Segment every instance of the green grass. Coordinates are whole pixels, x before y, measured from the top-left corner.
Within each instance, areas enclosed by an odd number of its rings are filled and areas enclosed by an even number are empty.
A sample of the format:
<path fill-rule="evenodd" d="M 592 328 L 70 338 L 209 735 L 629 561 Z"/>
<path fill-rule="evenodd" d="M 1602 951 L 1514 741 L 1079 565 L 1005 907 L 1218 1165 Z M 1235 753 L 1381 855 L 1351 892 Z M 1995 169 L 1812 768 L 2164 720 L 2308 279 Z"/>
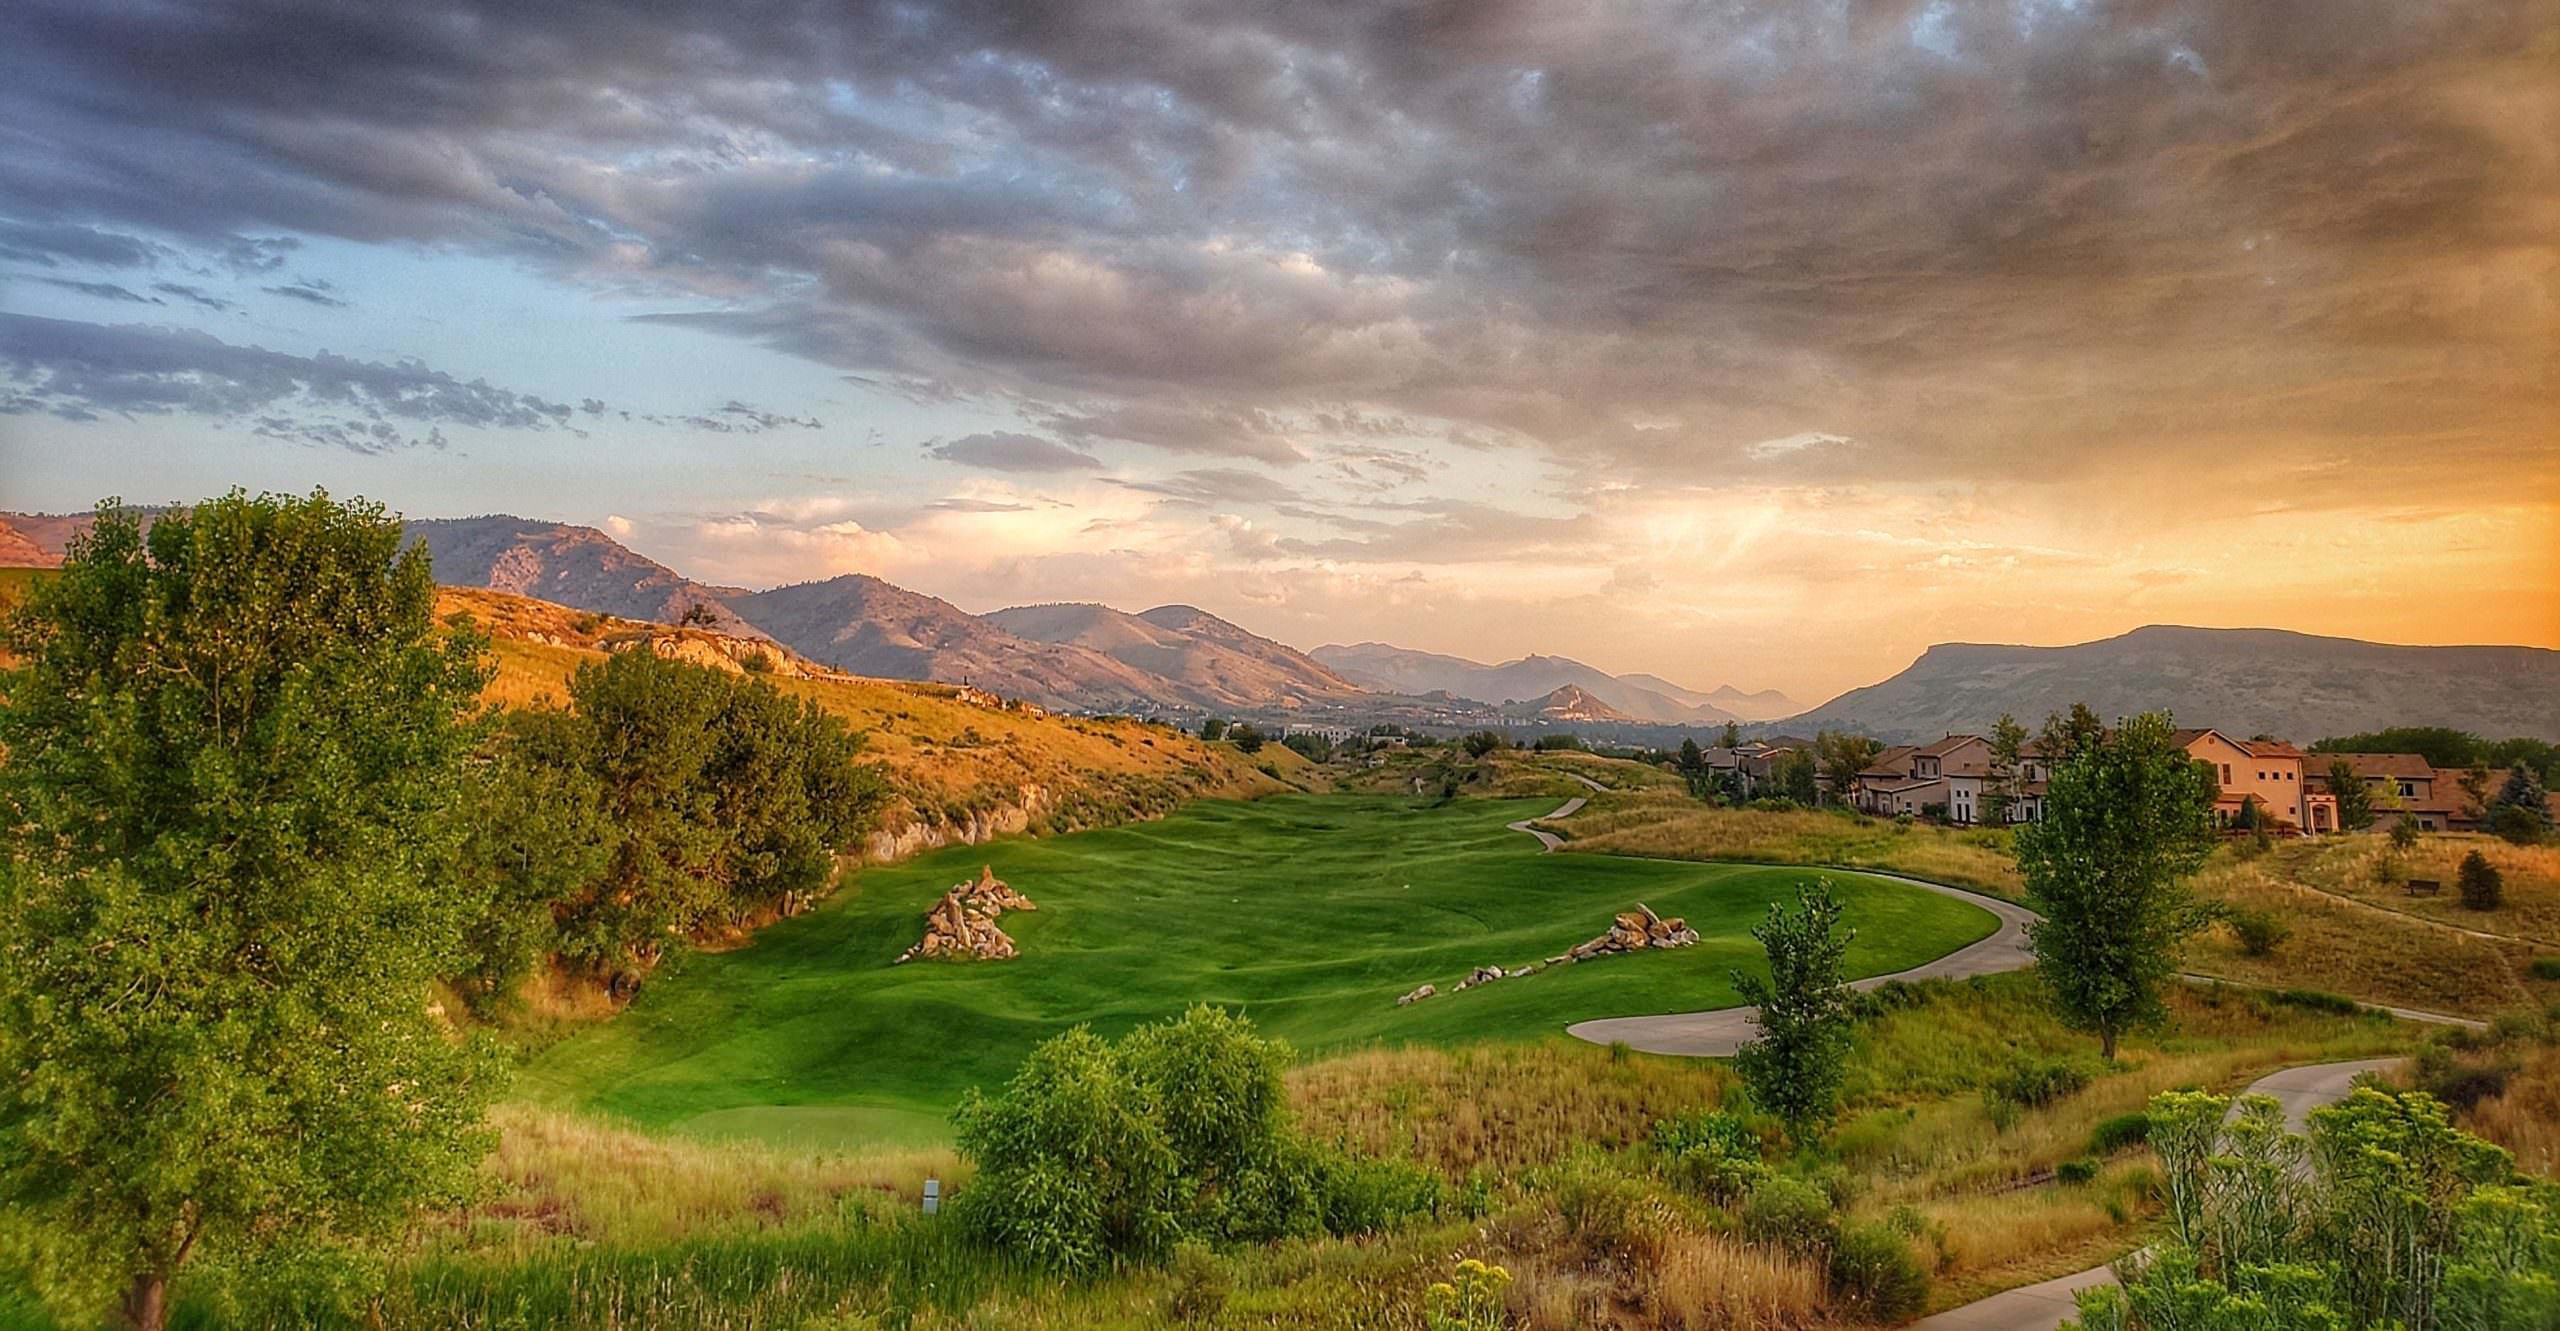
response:
<path fill-rule="evenodd" d="M 1812 870 L 1543 854 L 1504 823 L 1549 809 L 1550 801 L 1463 801 L 1436 807 L 1396 797 L 1290 796 L 1249 803 L 1203 802 L 1159 822 L 937 852 L 898 866 L 867 868 L 820 911 L 773 926 L 739 951 L 694 957 L 652 981 L 628 1013 L 546 1050 L 527 1074 L 536 1097 L 619 1115 L 643 1126 L 816 1145 L 932 1142 L 945 1136 L 944 1117 L 967 1087 L 1000 1085 L 1035 1042 L 1085 1021 L 1110 1034 L 1203 1000 L 1237 1008 L 1308 1053 L 1379 1043 L 1454 1044 L 1551 1036 L 1576 1019 L 1733 1005 L 1730 969 L 1760 963 L 1747 929 Z M 1995 924 L 1987 911 L 1909 887 L 1831 871 L 1859 933 L 1849 958 L 1856 975 L 1899 970 L 1983 937 Z M 890 962 L 918 936 L 924 908 L 983 861 L 1041 906 L 1003 921 L 1024 952 L 1009 963 Z M 1538 960 L 1603 931 L 1613 913 L 1638 901 L 1689 920 L 1705 940 L 1683 951 L 1599 959 L 1463 993 L 1445 992 L 1474 965 Z M 1427 980 L 1443 995 L 1402 1009 L 1395 997 Z"/>

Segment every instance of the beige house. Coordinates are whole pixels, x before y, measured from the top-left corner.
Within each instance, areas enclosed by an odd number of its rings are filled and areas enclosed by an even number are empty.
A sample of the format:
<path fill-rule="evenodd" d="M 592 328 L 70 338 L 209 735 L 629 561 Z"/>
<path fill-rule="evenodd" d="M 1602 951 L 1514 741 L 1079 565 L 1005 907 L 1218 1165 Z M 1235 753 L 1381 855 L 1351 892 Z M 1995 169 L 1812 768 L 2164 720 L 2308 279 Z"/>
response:
<path fill-rule="evenodd" d="M 2458 820 L 2467 827 L 2474 821 L 2467 797 L 2459 785 L 2460 773 L 2435 769 L 2424 756 L 2413 754 L 2315 753 L 2307 754 L 2305 780 L 2308 789 L 2331 795 L 2330 766 L 2344 760 L 2366 787 L 2378 826 L 2387 827 L 2396 817 L 2412 821 L 2425 831 L 2452 830 Z"/>
<path fill-rule="evenodd" d="M 2324 789 L 2310 789 L 2305 754 L 2287 742 L 2264 739 L 2240 740 L 2210 728 L 2179 730 L 2175 737 L 2180 746 L 2214 773 L 2219 786 L 2215 812 L 2216 820 L 2227 825 L 2238 818 L 2243 807 L 2253 800 L 2279 825 L 2314 834 L 2339 831 L 2335 798 Z"/>

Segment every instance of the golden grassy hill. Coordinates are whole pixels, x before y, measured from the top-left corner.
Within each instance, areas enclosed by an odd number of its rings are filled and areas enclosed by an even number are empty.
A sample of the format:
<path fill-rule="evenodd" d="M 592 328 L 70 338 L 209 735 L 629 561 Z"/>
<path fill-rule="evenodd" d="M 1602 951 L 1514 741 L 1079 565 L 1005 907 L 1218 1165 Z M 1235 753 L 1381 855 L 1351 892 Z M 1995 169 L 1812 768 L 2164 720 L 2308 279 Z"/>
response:
<path fill-rule="evenodd" d="M 440 590 L 440 615 L 465 614 L 492 639 L 496 671 L 487 696 L 510 708 L 565 700 L 574 670 L 615 650 L 645 649 L 737 670 L 755 668 L 786 694 L 806 698 L 869 735 L 867 754 L 882 765 L 899 800 L 871 854 L 890 859 L 921 847 L 1015 831 L 1054 832 L 1160 814 L 1193 797 L 1252 797 L 1302 786 L 1306 762 L 1274 743 L 1254 755 L 1143 721 L 1061 716 L 948 684 L 870 679 L 835 672 L 768 643 L 587 613 L 528 598 L 480 589 L 445 588 Z"/>

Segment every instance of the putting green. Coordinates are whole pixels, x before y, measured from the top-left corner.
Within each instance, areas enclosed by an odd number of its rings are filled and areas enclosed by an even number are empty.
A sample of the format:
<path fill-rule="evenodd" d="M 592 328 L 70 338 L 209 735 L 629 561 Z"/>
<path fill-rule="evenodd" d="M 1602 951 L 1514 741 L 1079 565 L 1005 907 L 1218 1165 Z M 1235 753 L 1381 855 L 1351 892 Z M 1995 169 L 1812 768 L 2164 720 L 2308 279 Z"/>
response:
<path fill-rule="evenodd" d="M 1235 1007 L 1306 1052 L 1378 1042 L 1443 1044 L 1546 1037 L 1577 1020 L 1734 1005 L 1730 969 L 1761 964 L 1748 930 L 1772 903 L 1818 875 L 1832 881 L 1858 934 L 1848 958 L 1856 976 L 1904 970 L 1990 934 L 1996 919 L 1968 903 L 1858 873 L 1548 854 L 1504 823 L 1548 811 L 1552 799 L 1429 804 L 1393 797 L 1295 796 L 1193 805 L 1159 822 L 935 852 L 900 865 L 866 868 L 817 912 L 772 926 L 740 951 L 692 957 L 654 978 L 627 1013 L 551 1047 L 527 1073 L 536 1097 L 624 1116 L 646 1127 L 816 1145 L 945 1140 L 945 1116 L 968 1086 L 999 1086 L 1034 1043 L 1083 1021 L 1110 1035 L 1203 1001 Z M 1040 907 L 1002 919 L 1023 953 L 1010 963 L 890 962 L 919 936 L 924 909 L 985 862 Z M 1460 993 L 1447 992 L 1472 966 L 1540 960 L 1597 934 L 1635 901 L 1689 920 L 1703 941 L 1685 950 L 1602 958 Z M 1427 981 L 1442 995 L 1401 1009 L 1397 996 Z"/>

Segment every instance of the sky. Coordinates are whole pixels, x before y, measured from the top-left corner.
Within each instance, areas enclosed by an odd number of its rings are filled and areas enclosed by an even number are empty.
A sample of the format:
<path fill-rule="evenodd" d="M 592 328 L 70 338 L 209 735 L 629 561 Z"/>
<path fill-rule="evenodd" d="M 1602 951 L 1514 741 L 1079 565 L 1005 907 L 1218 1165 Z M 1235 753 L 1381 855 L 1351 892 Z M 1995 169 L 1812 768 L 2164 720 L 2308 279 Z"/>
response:
<path fill-rule="evenodd" d="M 2410 643 L 2560 643 L 2560 0 L 2064 0 L 1819 2 L 942 0 L 407 0 L 397 5 L 17 2 L 0 56 L 0 508 L 49 511 L 319 485 L 421 517 L 503 512 L 592 524 L 696 578 L 757 586 L 868 572 L 980 611 L 1028 601 L 1191 602 L 1298 646 L 1374 639 L 1490 660 L 1547 651 L 1696 686 L 1781 687 L 1806 702 L 1893 673 L 1934 641 L 2072 643 L 2155 622 L 2287 628 Z"/>

